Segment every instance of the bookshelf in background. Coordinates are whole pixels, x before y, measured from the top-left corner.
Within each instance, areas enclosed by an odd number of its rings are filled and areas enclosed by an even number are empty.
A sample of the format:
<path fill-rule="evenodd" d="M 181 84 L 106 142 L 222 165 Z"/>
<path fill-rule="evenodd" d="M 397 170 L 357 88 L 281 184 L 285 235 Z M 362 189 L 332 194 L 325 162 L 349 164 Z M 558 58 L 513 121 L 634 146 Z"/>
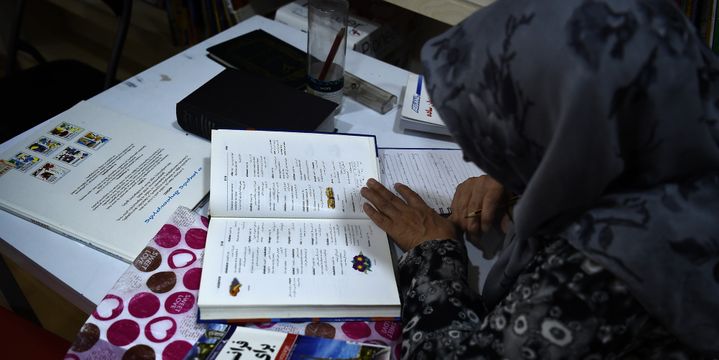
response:
<path fill-rule="evenodd" d="M 712 49 L 715 53 L 719 53 L 719 39 L 718 8 L 717 4 L 718 0 L 674 0 L 678 7 L 695 26 L 698 35 L 708 47 Z"/>
<path fill-rule="evenodd" d="M 174 46 L 183 46 L 195 44 L 236 24 L 254 14 L 249 0 L 165 0 L 165 9 L 167 14 Z"/>

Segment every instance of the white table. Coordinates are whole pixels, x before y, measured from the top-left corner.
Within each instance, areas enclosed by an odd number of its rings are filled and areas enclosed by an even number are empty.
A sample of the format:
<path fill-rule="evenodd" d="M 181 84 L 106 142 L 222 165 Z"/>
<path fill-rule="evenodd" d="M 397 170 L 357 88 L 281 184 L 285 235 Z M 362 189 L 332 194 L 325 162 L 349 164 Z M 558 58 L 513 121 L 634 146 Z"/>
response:
<path fill-rule="evenodd" d="M 206 48 L 210 46 L 257 29 L 262 29 L 302 49 L 306 46 L 306 34 L 287 26 L 259 16 L 255 16 L 154 66 L 90 99 L 89 101 L 141 120 L 182 131 L 176 121 L 175 104 L 195 89 L 223 70 L 223 67 L 206 57 Z M 0 211 L 0 251 L 35 276 L 52 289 L 86 312 L 91 313 L 129 264 L 8 213 Z M 458 148 L 444 137 L 416 133 L 406 134 L 397 127 L 397 107 L 383 116 L 350 99 L 345 98 L 341 112 L 336 119 L 336 126 L 339 132 L 352 133 L 375 134 L 379 147 L 413 147 Z M 346 67 L 348 71 L 394 94 L 399 98 L 408 75 L 406 71 L 353 51 L 348 50 Z M 0 145 L 0 151 L 4 151 L 20 139 L 14 138 Z M 478 258 L 478 254 L 469 254 L 473 258 Z"/>

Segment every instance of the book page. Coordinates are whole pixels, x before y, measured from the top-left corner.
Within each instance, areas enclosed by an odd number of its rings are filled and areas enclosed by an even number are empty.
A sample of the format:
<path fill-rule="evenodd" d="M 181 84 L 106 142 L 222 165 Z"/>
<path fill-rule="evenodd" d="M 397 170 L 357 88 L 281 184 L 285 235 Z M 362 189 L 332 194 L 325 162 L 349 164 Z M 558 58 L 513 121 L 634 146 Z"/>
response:
<path fill-rule="evenodd" d="M 88 102 L 82 102 L 56 117 L 3 153 L 0 162 L 0 205 L 6 210 L 72 238 L 78 239 L 130 262 L 160 228 L 178 206 L 193 208 L 209 191 L 209 172 L 207 167 L 210 151 L 208 142 L 187 135 L 180 131 L 163 129 L 136 120 Z"/>
<path fill-rule="evenodd" d="M 339 218 L 367 218 L 362 209 L 363 199 L 359 192 L 369 177 L 379 177 L 374 137 L 316 133 L 228 130 L 214 130 L 212 134 L 212 143 L 210 212 L 212 216 L 248 217 Z"/>
<path fill-rule="evenodd" d="M 209 225 L 201 282 L 199 303 L 201 310 L 204 305 L 263 305 L 348 305 L 399 304 L 399 300 L 387 235 L 369 220 L 353 219 L 248 219 L 212 218 Z"/>
<path fill-rule="evenodd" d="M 450 207 L 457 185 L 470 177 L 483 175 L 485 173 L 471 162 L 464 161 L 461 150 L 455 149 L 399 149 L 379 148 L 380 162 L 381 182 L 389 189 L 399 196 L 393 188 L 395 183 L 403 183 L 419 194 L 428 205 L 440 214 L 451 214 Z"/>

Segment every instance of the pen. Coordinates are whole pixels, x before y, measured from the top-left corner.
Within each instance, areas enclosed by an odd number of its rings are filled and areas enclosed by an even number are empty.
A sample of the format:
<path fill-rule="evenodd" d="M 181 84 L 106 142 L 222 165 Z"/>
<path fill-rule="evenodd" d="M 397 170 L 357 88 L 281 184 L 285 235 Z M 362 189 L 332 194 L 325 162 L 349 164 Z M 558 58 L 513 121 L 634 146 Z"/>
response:
<path fill-rule="evenodd" d="M 342 27 L 338 32 L 334 40 L 331 48 L 329 52 L 319 75 L 319 80 L 323 82 L 329 70 L 343 38 L 347 28 Z"/>
<path fill-rule="evenodd" d="M 508 207 L 514 205 L 518 201 L 519 197 L 518 195 L 513 195 L 507 202 L 499 206 L 502 207 Z M 477 217 L 481 215 L 482 210 L 481 209 L 469 213 L 464 217 L 467 218 L 472 218 Z"/>

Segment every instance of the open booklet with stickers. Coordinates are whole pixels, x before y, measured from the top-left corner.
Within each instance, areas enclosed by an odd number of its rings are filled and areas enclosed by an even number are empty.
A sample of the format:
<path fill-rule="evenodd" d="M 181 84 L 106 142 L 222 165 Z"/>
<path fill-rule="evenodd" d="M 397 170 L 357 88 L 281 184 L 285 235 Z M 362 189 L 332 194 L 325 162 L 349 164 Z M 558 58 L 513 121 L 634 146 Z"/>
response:
<path fill-rule="evenodd" d="M 360 190 L 369 178 L 380 178 L 375 138 L 371 136 L 337 134 L 232 130 L 212 130 L 210 218 L 198 303 L 201 320 L 225 320 L 244 321 L 273 320 L 397 318 L 400 314 L 400 303 L 393 264 L 387 235 L 363 213 Z"/>
<path fill-rule="evenodd" d="M 147 239 L 156 233 L 177 206 L 194 207 L 209 192 L 209 143 L 182 132 L 164 129 L 136 120 L 88 102 L 82 102 L 38 126 L 26 136 L 14 139 L 3 145 L 3 151 L 0 157 L 0 208 L 101 250 L 129 262 L 142 250 Z"/>

